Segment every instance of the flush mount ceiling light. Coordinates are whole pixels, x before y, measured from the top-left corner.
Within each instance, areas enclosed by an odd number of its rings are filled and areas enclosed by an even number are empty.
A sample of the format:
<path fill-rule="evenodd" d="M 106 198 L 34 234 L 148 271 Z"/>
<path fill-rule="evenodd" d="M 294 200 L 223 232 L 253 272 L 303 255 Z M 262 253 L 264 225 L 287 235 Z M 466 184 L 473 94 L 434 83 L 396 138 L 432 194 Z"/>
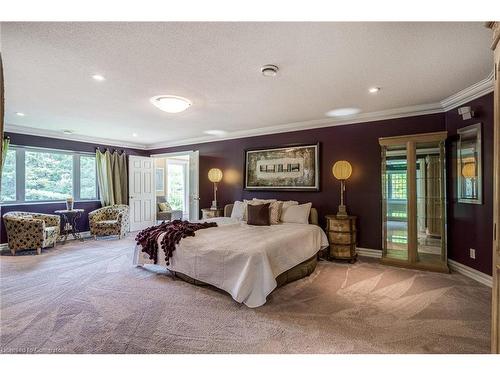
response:
<path fill-rule="evenodd" d="M 279 69 L 278 66 L 271 64 L 266 64 L 268 65 L 264 65 L 261 67 L 261 71 L 264 77 L 272 77 L 276 76 Z"/>
<path fill-rule="evenodd" d="M 382 89 L 379 87 L 372 87 L 368 89 L 369 93 L 370 93 L 374 94 L 379 92 Z"/>
<path fill-rule="evenodd" d="M 179 96 L 169 95 L 159 95 L 151 98 L 150 101 L 151 103 L 161 110 L 170 113 L 178 113 L 186 110 L 192 105 L 191 101 L 185 98 Z"/>
<path fill-rule="evenodd" d="M 73 131 L 68 129 L 66 129 L 62 131 L 63 133 L 68 135 L 73 134 Z"/>
<path fill-rule="evenodd" d="M 25 115 L 24 113 L 20 112 L 15 112 L 16 115 L 22 117 L 26 116 Z"/>
<path fill-rule="evenodd" d="M 359 108 L 338 108 L 340 109 L 335 109 L 327 112 L 325 116 L 332 117 L 344 117 L 351 116 L 357 114 L 361 111 Z"/>
<path fill-rule="evenodd" d="M 136 133 L 132 133 L 132 134 L 133 137 L 137 137 L 139 135 Z"/>
<path fill-rule="evenodd" d="M 207 130 L 203 132 L 206 134 L 216 136 L 223 136 L 227 134 L 227 131 L 223 130 L 214 129 L 212 130 Z"/>
<path fill-rule="evenodd" d="M 92 78 L 97 81 L 104 81 L 105 79 L 105 77 L 99 74 L 96 74 L 92 75 Z"/>

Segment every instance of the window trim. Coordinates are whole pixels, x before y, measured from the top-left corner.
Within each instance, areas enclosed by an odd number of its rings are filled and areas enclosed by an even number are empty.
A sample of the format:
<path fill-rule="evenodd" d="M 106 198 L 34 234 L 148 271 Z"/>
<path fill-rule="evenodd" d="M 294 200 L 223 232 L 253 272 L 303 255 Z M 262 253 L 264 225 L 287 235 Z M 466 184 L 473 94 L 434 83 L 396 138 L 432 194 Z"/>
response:
<path fill-rule="evenodd" d="M 90 202 L 99 200 L 99 191 L 97 177 L 97 169 L 96 167 L 95 180 L 96 197 L 90 198 L 81 198 L 80 194 L 81 184 L 80 158 L 83 156 L 95 156 L 95 154 L 90 152 L 83 152 L 55 149 L 38 147 L 11 145 L 9 148 L 8 152 L 12 151 L 12 150 L 16 152 L 16 200 L 0 201 L 1 206 L 24 204 L 30 205 L 34 204 L 53 203 L 65 202 L 65 200 L 58 199 L 52 200 L 26 200 L 25 194 L 26 190 L 25 151 L 57 154 L 72 155 L 72 195 L 75 202 Z"/>

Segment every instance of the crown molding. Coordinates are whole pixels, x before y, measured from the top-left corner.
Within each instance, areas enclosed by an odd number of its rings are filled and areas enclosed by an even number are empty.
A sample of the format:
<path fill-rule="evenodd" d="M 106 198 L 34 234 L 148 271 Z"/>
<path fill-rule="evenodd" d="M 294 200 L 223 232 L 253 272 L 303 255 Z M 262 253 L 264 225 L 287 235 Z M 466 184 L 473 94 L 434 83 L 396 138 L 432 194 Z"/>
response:
<path fill-rule="evenodd" d="M 444 99 L 440 102 L 443 109 L 443 111 L 448 111 L 456 108 L 464 104 L 487 94 L 494 91 L 494 73 L 492 70 L 491 73 L 484 79 Z"/>
<path fill-rule="evenodd" d="M 88 143 L 106 145 L 117 147 L 122 147 L 146 150 L 146 146 L 143 144 L 121 141 L 98 137 L 75 134 L 62 134 L 57 131 L 34 128 L 10 124 L 5 124 L 4 132 L 7 132 L 19 134 L 36 136 L 67 140 Z"/>
<path fill-rule="evenodd" d="M 242 138 L 274 134 L 320 128 L 347 125 L 385 120 L 439 113 L 443 112 L 440 102 L 439 103 L 428 104 L 397 108 L 367 113 L 362 113 L 352 116 L 336 119 L 329 118 L 291 123 L 233 132 L 221 137 L 211 136 L 207 136 L 185 139 L 177 141 L 170 141 L 154 143 L 147 146 L 147 150 L 154 150 L 163 148 L 221 141 Z"/>
<path fill-rule="evenodd" d="M 221 137 L 213 136 L 203 136 L 174 141 L 165 141 L 148 144 L 120 141 L 98 137 L 74 134 L 68 135 L 55 131 L 40 129 L 9 124 L 5 124 L 5 131 L 15 133 L 90 143 L 96 143 L 119 147 L 125 147 L 151 151 L 165 148 L 221 141 L 289 132 L 355 124 L 360 123 L 373 122 L 392 119 L 443 113 L 487 94 L 493 91 L 494 74 L 493 70 L 486 78 L 436 103 L 404 107 L 359 114 L 339 119 L 328 118 L 290 123 L 233 132 Z"/>

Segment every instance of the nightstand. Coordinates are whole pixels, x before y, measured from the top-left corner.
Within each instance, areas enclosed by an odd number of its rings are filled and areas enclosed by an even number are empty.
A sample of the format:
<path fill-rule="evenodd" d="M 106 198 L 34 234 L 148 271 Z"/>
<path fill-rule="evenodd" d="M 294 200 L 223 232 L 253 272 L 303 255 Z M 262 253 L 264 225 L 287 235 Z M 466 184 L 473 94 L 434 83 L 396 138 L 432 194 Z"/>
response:
<path fill-rule="evenodd" d="M 224 209 L 222 208 L 213 209 L 211 208 L 203 208 L 201 209 L 202 213 L 202 219 L 207 219 L 224 216 Z"/>
<path fill-rule="evenodd" d="M 338 217 L 335 215 L 327 215 L 326 218 L 327 223 L 326 230 L 330 246 L 328 258 L 336 260 L 347 260 L 351 263 L 355 262 L 357 257 L 356 248 L 356 216 Z"/>

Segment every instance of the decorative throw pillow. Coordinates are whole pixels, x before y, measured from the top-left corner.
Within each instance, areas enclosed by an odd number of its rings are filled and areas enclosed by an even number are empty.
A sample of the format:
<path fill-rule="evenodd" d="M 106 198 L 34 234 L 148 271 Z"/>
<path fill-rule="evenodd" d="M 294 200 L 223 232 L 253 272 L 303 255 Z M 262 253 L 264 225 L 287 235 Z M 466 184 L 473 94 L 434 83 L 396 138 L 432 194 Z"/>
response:
<path fill-rule="evenodd" d="M 269 213 L 270 209 L 270 202 L 265 204 L 257 205 L 248 205 L 247 208 L 248 217 L 247 222 L 248 225 L 263 226 L 270 226 L 270 217 Z"/>
<path fill-rule="evenodd" d="M 238 220 L 243 220 L 245 212 L 246 206 L 246 205 L 244 202 L 240 201 L 235 201 L 233 205 L 233 209 L 231 213 L 231 218 L 234 218 Z"/>
<path fill-rule="evenodd" d="M 279 224 L 281 215 L 281 212 L 282 202 L 275 199 L 268 199 L 268 200 L 253 198 L 253 200 L 248 202 L 249 205 L 254 205 L 270 203 L 270 224 L 273 225 Z"/>
<path fill-rule="evenodd" d="M 293 205 L 287 208 L 287 210 L 283 212 L 281 219 L 283 223 L 290 223 L 309 224 L 309 216 L 312 205 L 312 203 L 307 203 L 305 204 L 297 205 Z"/>
<path fill-rule="evenodd" d="M 281 211 L 280 220 L 283 221 L 282 219 L 283 215 L 287 209 L 291 206 L 299 205 L 297 201 L 283 201 L 282 204 Z"/>
<path fill-rule="evenodd" d="M 171 212 L 172 210 L 171 206 L 166 202 L 162 203 L 159 203 L 158 205 L 161 212 Z"/>

